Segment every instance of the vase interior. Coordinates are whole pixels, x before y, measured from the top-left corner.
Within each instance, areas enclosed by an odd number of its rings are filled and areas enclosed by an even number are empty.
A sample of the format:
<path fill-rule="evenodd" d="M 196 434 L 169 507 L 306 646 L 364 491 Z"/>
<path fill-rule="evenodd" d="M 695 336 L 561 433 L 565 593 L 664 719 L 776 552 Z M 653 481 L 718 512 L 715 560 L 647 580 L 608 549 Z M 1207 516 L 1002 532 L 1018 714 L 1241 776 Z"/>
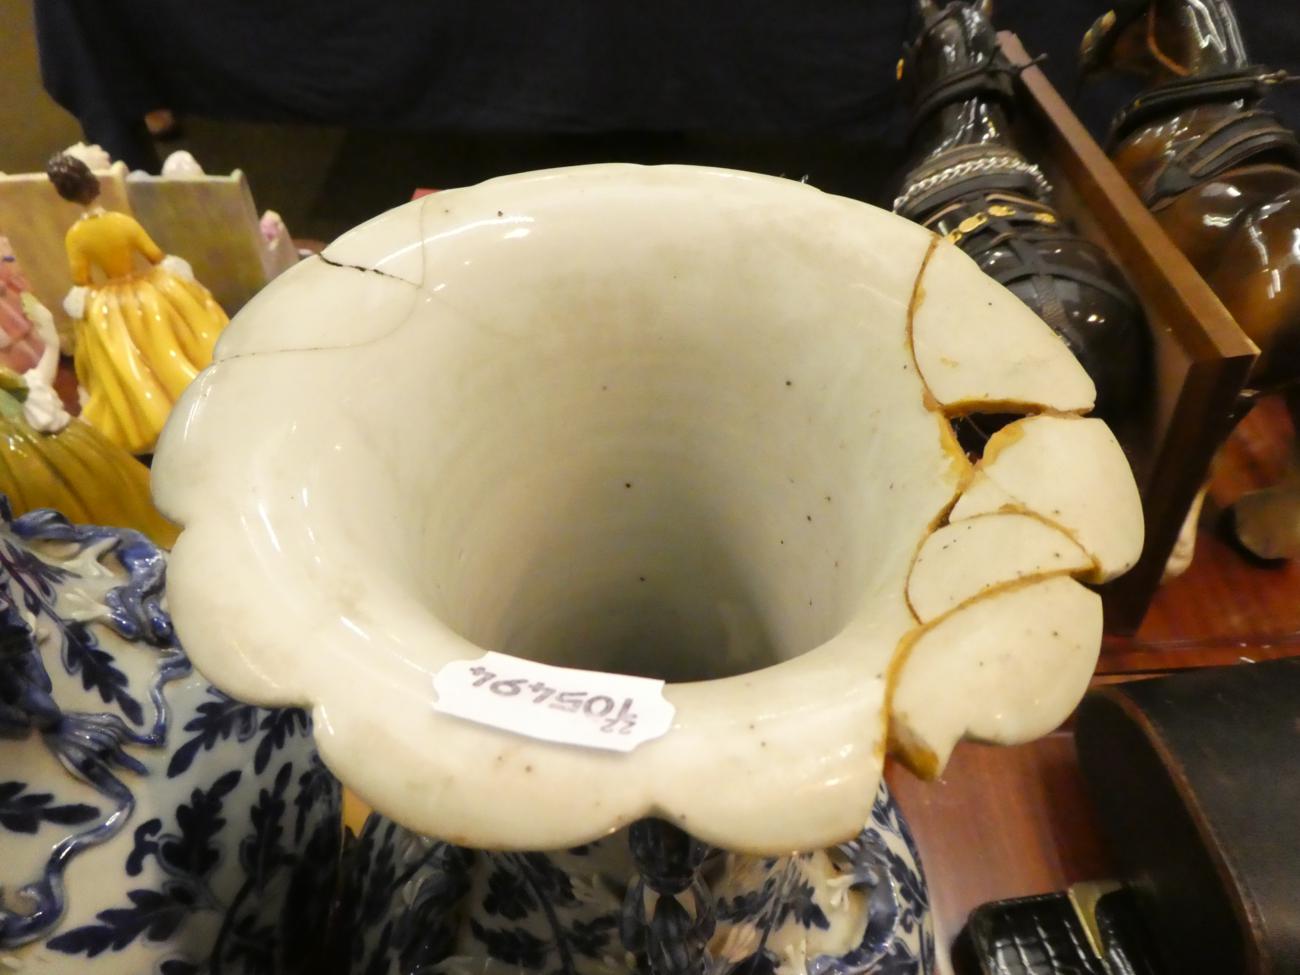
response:
<path fill-rule="evenodd" d="M 457 273 L 421 282 L 434 297 L 402 329 L 403 358 L 422 365 L 392 371 L 379 392 L 360 397 L 363 423 L 391 424 L 394 404 L 407 418 L 397 448 L 420 462 L 389 458 L 402 469 L 390 496 L 410 528 L 399 540 L 424 603 L 442 624 L 475 645 L 551 664 L 689 682 L 735 676 L 791 659 L 828 641 L 870 608 L 871 594 L 900 592 L 908 558 L 936 512 L 934 472 L 944 464 L 940 418 L 926 413 L 905 330 L 907 290 L 885 292 L 846 241 L 842 250 L 806 224 L 761 236 L 714 231 L 730 245 L 701 256 L 690 237 L 619 234 L 616 221 L 598 228 L 538 222 L 447 250 Z"/>

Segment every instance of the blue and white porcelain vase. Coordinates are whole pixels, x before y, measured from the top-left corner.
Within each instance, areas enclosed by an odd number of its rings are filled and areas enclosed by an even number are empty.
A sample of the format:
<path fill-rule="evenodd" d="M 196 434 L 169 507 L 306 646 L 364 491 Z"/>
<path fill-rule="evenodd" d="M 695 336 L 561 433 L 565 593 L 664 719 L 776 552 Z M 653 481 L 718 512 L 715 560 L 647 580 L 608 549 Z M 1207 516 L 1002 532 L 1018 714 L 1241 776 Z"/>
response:
<path fill-rule="evenodd" d="M 319 970 L 313 961 L 332 902 L 340 841 L 339 786 L 318 759 L 304 710 L 256 708 L 233 701 L 195 674 L 174 635 L 163 600 L 165 555 L 142 535 L 126 530 L 76 526 L 49 509 L 14 518 L 0 497 L 0 937 L 0 968 L 6 971 L 127 975 L 271 975 Z"/>
<path fill-rule="evenodd" d="M 477 851 L 420 836 L 377 814 L 369 817 L 352 853 L 340 923 L 348 935 L 348 975 L 512 975 L 516 974 L 609 975 L 642 972 L 663 975 L 927 975 L 934 969 L 935 948 L 927 891 L 915 844 L 886 786 L 882 783 L 867 827 L 853 840 L 823 851 L 783 857 L 744 856 L 711 849 L 662 821 L 644 820 L 604 840 L 551 854 Z"/>

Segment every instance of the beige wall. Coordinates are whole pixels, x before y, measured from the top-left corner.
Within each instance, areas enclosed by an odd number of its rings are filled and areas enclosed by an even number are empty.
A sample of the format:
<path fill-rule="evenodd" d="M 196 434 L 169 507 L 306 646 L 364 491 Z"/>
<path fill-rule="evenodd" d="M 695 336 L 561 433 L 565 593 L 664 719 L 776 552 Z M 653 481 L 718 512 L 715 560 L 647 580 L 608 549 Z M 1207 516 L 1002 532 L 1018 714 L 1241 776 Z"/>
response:
<path fill-rule="evenodd" d="M 12 173 L 40 171 L 52 153 L 80 139 L 80 127 L 74 118 L 54 103 L 41 87 L 33 29 L 31 0 L 0 0 L 0 94 L 0 167 L 0 171 Z"/>

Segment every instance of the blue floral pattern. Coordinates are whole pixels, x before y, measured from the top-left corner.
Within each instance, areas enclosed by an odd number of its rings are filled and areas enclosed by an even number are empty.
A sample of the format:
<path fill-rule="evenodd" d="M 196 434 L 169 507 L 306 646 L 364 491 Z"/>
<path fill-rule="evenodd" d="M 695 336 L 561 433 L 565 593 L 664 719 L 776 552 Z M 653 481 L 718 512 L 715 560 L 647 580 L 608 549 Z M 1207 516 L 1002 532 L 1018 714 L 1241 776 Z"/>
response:
<path fill-rule="evenodd" d="M 76 526 L 52 511 L 36 511 L 15 520 L 0 497 L 0 770 L 0 840 L 7 853 L 0 865 L 0 949 L 27 951 L 54 970 L 156 971 L 164 975 L 268 975 L 312 970 L 333 895 L 340 839 L 338 786 L 314 752 L 304 711 L 260 709 L 231 700 L 193 674 L 163 605 L 165 557 L 150 541 L 132 531 Z"/>
<path fill-rule="evenodd" d="M 340 919 L 350 941 L 346 950 L 351 975 L 503 975 L 529 971 L 545 975 L 610 975 L 635 971 L 708 975 L 929 975 L 934 969 L 935 950 L 926 889 L 914 842 L 886 788 L 882 784 L 867 828 L 855 839 L 830 850 L 778 858 L 740 856 L 706 848 L 665 824 L 647 820 L 601 841 L 564 852 L 508 853 L 469 850 L 410 833 L 380 815 L 371 816 L 351 852 L 347 895 Z"/>

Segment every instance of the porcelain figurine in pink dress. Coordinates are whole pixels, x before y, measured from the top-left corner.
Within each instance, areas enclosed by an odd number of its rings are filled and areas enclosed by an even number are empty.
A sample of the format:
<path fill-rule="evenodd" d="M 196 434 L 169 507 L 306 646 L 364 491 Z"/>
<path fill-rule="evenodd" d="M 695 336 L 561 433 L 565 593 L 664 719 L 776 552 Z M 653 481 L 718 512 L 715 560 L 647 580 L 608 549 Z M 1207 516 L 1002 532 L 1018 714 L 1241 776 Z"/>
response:
<path fill-rule="evenodd" d="M 19 269 L 5 238 L 0 237 L 0 365 L 20 374 L 34 367 L 40 359 L 44 344 L 34 330 L 23 310 L 21 302 L 21 294 L 30 288 Z"/>

